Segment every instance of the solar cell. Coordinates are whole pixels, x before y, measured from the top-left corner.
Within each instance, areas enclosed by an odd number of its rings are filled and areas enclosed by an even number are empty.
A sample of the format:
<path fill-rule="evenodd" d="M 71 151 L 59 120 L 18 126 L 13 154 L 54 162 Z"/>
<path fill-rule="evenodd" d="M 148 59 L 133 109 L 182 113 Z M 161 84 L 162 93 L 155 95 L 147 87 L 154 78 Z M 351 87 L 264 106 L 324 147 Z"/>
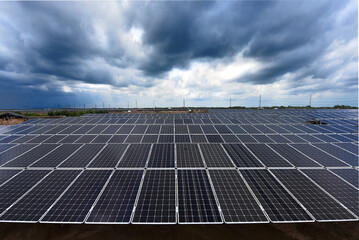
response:
<path fill-rule="evenodd" d="M 43 180 L 38 184 L 28 193 L 22 198 L 8 209 L 0 218 L 0 221 L 30 222 L 37 222 L 41 217 L 77 176 L 81 172 L 78 170 L 58 170 L 52 172 Z"/>
<path fill-rule="evenodd" d="M 85 223 L 129 223 L 130 221 L 136 198 L 143 174 L 143 170 L 116 170 L 113 174 L 111 178 L 103 192 L 94 206 Z"/>
<path fill-rule="evenodd" d="M 175 174 L 175 170 L 147 170 L 145 176 L 141 189 L 138 201 L 137 203 L 132 221 L 132 223 L 159 223 L 163 224 L 176 223 L 176 195 Z"/>
<path fill-rule="evenodd" d="M 56 135 L 52 136 L 43 142 L 44 143 L 57 143 L 59 142 L 67 136 L 65 135 Z"/>
<path fill-rule="evenodd" d="M 222 143 L 224 142 L 220 135 L 205 135 L 209 143 Z"/>
<path fill-rule="evenodd" d="M 1 153 L 17 145 L 15 144 L 0 144 L 0 153 Z"/>
<path fill-rule="evenodd" d="M 109 178 L 112 171 L 108 170 L 89 170 L 83 172 L 76 180 L 71 186 L 50 208 L 44 216 L 40 221 L 42 222 L 65 223 L 82 223 L 85 219 L 95 201 L 97 197 L 100 193 L 104 186 L 106 182 Z"/>
<path fill-rule="evenodd" d="M 190 142 L 190 138 L 189 135 L 175 135 L 175 142 L 178 143 L 188 143 Z"/>
<path fill-rule="evenodd" d="M 158 142 L 161 143 L 173 143 L 174 141 L 174 135 L 159 135 L 159 137 Z"/>
<path fill-rule="evenodd" d="M 312 219 L 307 213 L 301 206 L 276 180 L 267 170 L 263 169 L 264 170 L 241 170 L 242 175 L 252 190 L 266 212 L 272 222 L 299 222 L 312 221 Z"/>
<path fill-rule="evenodd" d="M 113 135 L 109 141 L 107 142 L 110 143 L 123 143 L 127 137 L 129 135 Z"/>
<path fill-rule="evenodd" d="M 223 214 L 224 220 L 227 223 L 255 223 L 268 222 L 268 220 L 258 204 L 256 200 L 237 171 L 238 170 L 209 170 L 209 172 Z"/>
<path fill-rule="evenodd" d="M 223 146 L 237 167 L 264 167 L 258 159 L 256 159 L 254 155 L 242 144 L 223 144 Z"/>
<path fill-rule="evenodd" d="M 125 141 L 127 143 L 140 143 L 142 139 L 142 135 L 128 135 L 128 136 Z"/>
<path fill-rule="evenodd" d="M 79 139 L 74 142 L 77 143 L 89 143 L 93 141 L 97 136 L 98 135 L 82 135 Z"/>
<path fill-rule="evenodd" d="M 352 214 L 351 214 L 341 205 L 333 199 L 326 193 L 312 182 L 305 176 L 296 169 L 273 169 L 269 171 L 271 171 L 282 183 L 301 203 L 314 217 L 318 221 L 346 220 L 356 219 Z"/>
<path fill-rule="evenodd" d="M 69 135 L 67 136 L 60 141 L 58 142 L 61 143 L 73 143 L 78 140 L 81 136 L 82 135 Z"/>
<path fill-rule="evenodd" d="M 178 170 L 178 199 L 179 223 L 221 223 L 222 221 L 218 207 L 213 193 L 210 184 L 207 174 L 205 170 Z"/>
<path fill-rule="evenodd" d="M 149 169 L 150 168 L 173 168 L 175 167 L 174 154 L 174 144 L 153 144 L 152 150 L 151 153 L 148 164 Z"/>

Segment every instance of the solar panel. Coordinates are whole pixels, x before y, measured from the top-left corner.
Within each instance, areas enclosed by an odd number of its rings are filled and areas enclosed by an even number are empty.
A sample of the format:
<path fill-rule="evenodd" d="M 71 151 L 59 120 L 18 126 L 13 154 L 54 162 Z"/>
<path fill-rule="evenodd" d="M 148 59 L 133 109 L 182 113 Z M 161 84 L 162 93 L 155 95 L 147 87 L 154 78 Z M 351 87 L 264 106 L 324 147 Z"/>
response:
<path fill-rule="evenodd" d="M 176 193 L 175 174 L 175 170 L 147 170 L 145 176 L 141 189 L 138 201 L 136 205 L 135 211 L 133 216 L 132 223 L 159 223 L 163 224 L 176 223 Z"/>
<path fill-rule="evenodd" d="M 9 207 L 18 200 L 28 191 L 32 188 L 51 171 L 47 170 L 26 170 L 17 175 L 9 181 L 0 187 L 0 214 L 2 213 Z"/>
<path fill-rule="evenodd" d="M 158 135 L 144 135 L 142 139 L 142 143 L 157 143 L 158 137 Z"/>
<path fill-rule="evenodd" d="M 296 169 L 276 169 L 271 171 L 282 183 L 300 202 L 314 217 L 318 221 L 346 220 L 356 219 L 352 214 L 351 214 L 340 204 L 333 199 L 326 193 L 312 182 L 306 177 Z"/>
<path fill-rule="evenodd" d="M 191 141 L 194 143 L 207 143 L 207 140 L 204 135 L 191 135 L 190 138 L 191 136 Z"/>
<path fill-rule="evenodd" d="M 15 146 L 17 144 L 0 144 L 0 153 L 1 153 Z"/>
<path fill-rule="evenodd" d="M 112 138 L 107 142 L 110 143 L 123 143 L 127 137 L 129 135 L 113 135 Z"/>
<path fill-rule="evenodd" d="M 321 144 L 313 144 L 313 145 L 331 155 L 351 165 L 352 166 L 359 166 L 358 163 L 358 156 L 351 153 L 333 145 L 329 143 L 325 143 Z"/>
<path fill-rule="evenodd" d="M 237 167 L 264 167 L 258 159 L 256 159 L 254 155 L 242 144 L 223 144 L 223 146 Z"/>
<path fill-rule="evenodd" d="M 224 142 L 220 135 L 205 135 L 209 143 L 222 143 Z"/>
<path fill-rule="evenodd" d="M 177 167 L 180 168 L 189 168 L 204 167 L 204 164 L 197 144 L 178 144 L 176 145 L 177 153 Z"/>
<path fill-rule="evenodd" d="M 144 168 L 148 159 L 148 156 L 150 152 L 151 146 L 150 144 L 131 144 L 127 149 L 126 153 L 125 154 L 119 163 L 117 167 L 122 168 L 136 168 L 136 167 L 140 168 Z"/>
<path fill-rule="evenodd" d="M 148 164 L 149 169 L 150 168 L 173 168 L 175 167 L 174 154 L 174 144 L 153 144 L 152 150 L 151 153 Z"/>
<path fill-rule="evenodd" d="M 113 135 L 99 135 L 90 143 L 107 143 L 109 141 L 112 136 Z"/>
<path fill-rule="evenodd" d="M 207 174 L 205 170 L 178 170 L 178 199 L 179 223 L 221 223 L 222 221 L 219 210 L 208 179 Z"/>
<path fill-rule="evenodd" d="M 44 143 L 58 143 L 66 137 L 66 135 L 55 135 L 53 136 L 52 136 L 43 142 Z"/>
<path fill-rule="evenodd" d="M 83 172 L 76 180 L 71 186 L 50 208 L 41 220 L 41 222 L 66 223 L 82 223 L 85 219 L 95 201 L 97 197 L 100 193 L 109 177 L 112 171 L 108 170 L 89 170 Z"/>
<path fill-rule="evenodd" d="M 292 148 L 293 147 L 305 155 L 309 157 L 322 165 L 326 167 L 335 167 L 348 166 L 348 165 L 338 159 L 333 157 L 313 146 L 308 144 L 291 144 Z"/>
<path fill-rule="evenodd" d="M 42 144 L 37 147 L 14 159 L 3 165 L 3 167 L 20 167 L 22 168 L 27 167 L 44 156 L 48 154 L 56 148 L 60 146 L 59 144 Z"/>
<path fill-rule="evenodd" d="M 30 222 L 37 222 L 41 217 L 77 176 L 81 172 L 78 170 L 56 170 L 50 174 L 30 191 L 30 192 L 13 205 L 0 217 L 0 221 Z"/>
<path fill-rule="evenodd" d="M 212 168 L 232 167 L 231 168 L 235 167 L 230 159 L 220 144 L 210 144 L 212 145 L 204 144 L 199 144 L 205 162 L 207 167 Z"/>
<path fill-rule="evenodd" d="M 359 213 L 359 200 L 358 195 L 359 197 L 359 191 L 355 188 L 348 184 L 340 178 L 332 173 L 325 169 L 303 169 L 302 171 L 313 180 L 326 191 L 339 201 L 346 207 L 354 213 L 358 219 Z"/>
<path fill-rule="evenodd" d="M 290 164 L 283 158 L 266 145 L 264 144 L 246 144 L 246 145 L 253 154 L 267 167 L 292 167 L 292 165 Z"/>
<path fill-rule="evenodd" d="M 241 177 L 237 171 L 238 170 L 209 170 L 212 182 L 223 214 L 224 220 L 227 223 L 256 223 L 269 222 L 265 215 L 261 208 Z"/>
<path fill-rule="evenodd" d="M 20 172 L 22 170 L 8 169 L 0 169 L 0 186 Z"/>
<path fill-rule="evenodd" d="M 244 177 L 244 178 L 254 193 L 272 222 L 299 222 L 312 221 L 312 219 L 305 210 L 301 206 L 276 180 L 267 170 L 263 169 L 264 170 L 242 170 L 240 171 Z"/>
<path fill-rule="evenodd" d="M 178 143 L 188 143 L 190 142 L 190 138 L 189 135 L 175 135 L 175 142 Z"/>
<path fill-rule="evenodd" d="M 269 144 L 267 145 L 271 148 L 288 161 L 296 167 L 320 167 L 322 166 L 312 160 L 308 157 L 304 155 L 300 152 L 290 146 L 291 145 L 285 144 Z"/>
<path fill-rule="evenodd" d="M 104 190 L 87 218 L 86 223 L 129 223 L 131 218 L 136 198 L 143 174 L 143 170 L 116 170 L 113 174 Z"/>
<path fill-rule="evenodd" d="M 107 144 L 102 150 L 91 162 L 88 167 L 91 168 L 115 168 L 126 150 L 128 146 L 127 144 Z"/>
<path fill-rule="evenodd" d="M 79 139 L 74 142 L 77 143 L 89 143 L 93 141 L 97 136 L 98 135 L 82 135 Z"/>
<path fill-rule="evenodd" d="M 351 169 L 330 169 L 330 171 L 341 177 L 343 179 L 354 186 L 354 187 L 359 188 L 359 171 L 355 169 L 349 168 Z"/>
<path fill-rule="evenodd" d="M 2 152 L 0 155 L 0 165 L 1 165 L 23 154 L 33 148 L 38 146 L 39 145 L 29 144 L 20 144 L 22 145 L 18 145 L 7 150 Z"/>
<path fill-rule="evenodd" d="M 65 144 L 60 146 L 50 153 L 43 157 L 38 161 L 33 164 L 30 165 L 31 168 L 55 168 L 71 155 L 76 152 L 79 148 L 83 146 L 84 145 L 78 144 Z"/>
<path fill-rule="evenodd" d="M 105 145 L 103 144 L 86 144 L 77 151 L 72 155 L 65 161 L 60 165 L 59 164 L 59 168 L 85 168 L 89 163 L 100 151 Z"/>

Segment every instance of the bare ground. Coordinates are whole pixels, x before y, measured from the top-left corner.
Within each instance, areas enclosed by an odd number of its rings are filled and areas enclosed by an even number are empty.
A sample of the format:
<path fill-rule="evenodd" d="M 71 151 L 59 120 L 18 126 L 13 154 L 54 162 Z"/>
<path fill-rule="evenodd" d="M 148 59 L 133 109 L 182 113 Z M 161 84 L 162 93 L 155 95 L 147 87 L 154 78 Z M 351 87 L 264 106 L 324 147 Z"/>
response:
<path fill-rule="evenodd" d="M 238 239 L 242 240 L 251 239 L 263 239 L 284 240 L 297 239 L 301 240 L 312 239 L 344 239 L 355 240 L 359 239 L 358 222 L 342 222 L 340 223 L 312 223 L 290 224 L 263 224 L 241 225 L 172 225 L 168 226 L 152 225 L 70 225 L 48 224 L 27 224 L 5 223 L 0 223 L 0 239 L 4 240 L 23 239 L 34 239 L 38 240 L 47 239 L 61 240 L 76 239 L 87 239 L 91 240 L 104 239 L 123 239 L 130 240 L 163 239 L 167 240 L 172 239 L 184 239 L 188 240 L 195 239 L 203 239 L 207 240 L 214 239 Z"/>

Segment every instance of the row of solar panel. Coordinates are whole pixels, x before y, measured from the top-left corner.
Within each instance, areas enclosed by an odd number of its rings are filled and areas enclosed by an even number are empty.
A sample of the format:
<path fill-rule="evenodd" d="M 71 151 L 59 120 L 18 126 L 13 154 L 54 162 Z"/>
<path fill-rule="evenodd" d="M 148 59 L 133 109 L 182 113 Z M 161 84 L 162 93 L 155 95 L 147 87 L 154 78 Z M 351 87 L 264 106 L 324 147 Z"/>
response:
<path fill-rule="evenodd" d="M 202 168 L 206 167 L 213 168 L 237 167 L 242 168 L 261 168 L 265 167 L 274 168 L 315 167 L 358 167 L 358 146 L 353 144 L 341 144 L 335 145 L 327 143 L 319 144 L 261 144 L 256 144 L 39 144 L 21 144 L 17 145 L 9 144 L 0 145 L 0 167 L 19 168 L 33 167 L 42 168 L 143 168 Z"/>
<path fill-rule="evenodd" d="M 145 224 L 196 223 L 246 223 L 291 222 L 332 221 L 359 220 L 358 197 L 359 190 L 346 182 L 341 176 L 352 179 L 358 179 L 358 171 L 353 169 L 339 170 L 311 169 L 299 170 L 294 169 L 258 170 L 224 170 L 214 169 L 212 170 L 54 170 L 25 170 L 20 173 L 16 170 L 1 170 L 1 180 L 9 179 L 0 188 L 0 221 L 11 222 L 92 223 L 141 223 Z"/>
<path fill-rule="evenodd" d="M 273 134 L 267 135 L 263 134 L 249 135 L 242 134 L 232 135 L 226 134 L 191 135 L 182 135 L 184 134 L 171 135 L 167 134 L 163 135 L 145 134 L 147 135 L 127 135 L 113 134 L 115 135 L 106 134 L 64 135 L 34 135 L 0 135 L 0 144 L 9 143 L 89 143 L 167 143 L 229 143 L 324 143 L 353 143 L 357 144 L 357 136 L 349 134 L 323 134 L 287 135 L 279 135 Z"/>
<path fill-rule="evenodd" d="M 330 134 L 337 133 L 356 133 L 359 129 L 354 126 L 350 127 L 341 125 L 328 126 L 322 125 L 246 125 L 107 125 L 103 124 L 95 125 L 21 125 L 17 128 L 3 129 L 0 134 L 72 134 L 136 134 L 186 134 L 190 133 L 195 134 L 201 134 L 206 133 L 211 134 L 215 133 L 226 134 L 290 134 L 294 133 L 299 134 L 315 134 L 326 133 Z"/>

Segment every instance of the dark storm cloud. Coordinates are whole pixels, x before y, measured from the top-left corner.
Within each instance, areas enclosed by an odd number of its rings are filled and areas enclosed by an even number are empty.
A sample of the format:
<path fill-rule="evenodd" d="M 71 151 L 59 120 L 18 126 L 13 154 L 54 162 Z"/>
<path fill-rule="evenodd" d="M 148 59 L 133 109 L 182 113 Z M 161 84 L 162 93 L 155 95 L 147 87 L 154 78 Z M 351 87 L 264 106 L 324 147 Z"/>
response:
<path fill-rule="evenodd" d="M 295 76 L 293 80 L 300 86 L 303 79 L 309 76 L 325 79 L 356 59 L 345 60 L 335 67 L 323 67 L 321 61 L 327 49 L 337 37 L 345 42 L 357 38 L 357 12 L 352 16 L 345 16 L 347 20 L 337 23 L 343 16 L 338 16 L 339 12 L 347 7 L 350 1 L 239 1 L 217 2 L 213 1 L 177 2 L 129 2 L 127 7 L 121 10 L 119 14 L 123 21 L 112 21 L 106 22 L 107 10 L 118 7 L 119 3 L 49 2 L 16 2 L 0 3 L 0 51 L 4 50 L 0 55 L 0 73 L 1 95 L 16 92 L 28 96 L 35 92 L 38 98 L 60 98 L 74 94 L 61 91 L 63 85 L 81 82 L 97 84 L 108 84 L 117 88 L 127 87 L 133 85 L 143 89 L 154 86 L 161 79 L 166 80 L 166 74 L 174 68 L 186 69 L 196 60 L 207 62 L 215 61 L 223 63 L 230 62 L 233 57 L 242 51 L 244 60 L 254 60 L 263 66 L 256 72 L 248 73 L 233 81 L 257 84 L 265 84 L 275 82 L 288 73 Z M 129 32 L 131 28 L 143 29 L 142 46 L 145 51 L 145 57 L 136 57 L 138 52 L 120 41 L 119 29 Z M 103 47 L 96 35 L 95 18 L 107 26 L 103 30 L 107 47 Z M 353 74 L 345 78 L 354 80 L 344 81 L 348 88 L 356 82 Z M 102 10 L 96 6 L 105 6 Z"/>

